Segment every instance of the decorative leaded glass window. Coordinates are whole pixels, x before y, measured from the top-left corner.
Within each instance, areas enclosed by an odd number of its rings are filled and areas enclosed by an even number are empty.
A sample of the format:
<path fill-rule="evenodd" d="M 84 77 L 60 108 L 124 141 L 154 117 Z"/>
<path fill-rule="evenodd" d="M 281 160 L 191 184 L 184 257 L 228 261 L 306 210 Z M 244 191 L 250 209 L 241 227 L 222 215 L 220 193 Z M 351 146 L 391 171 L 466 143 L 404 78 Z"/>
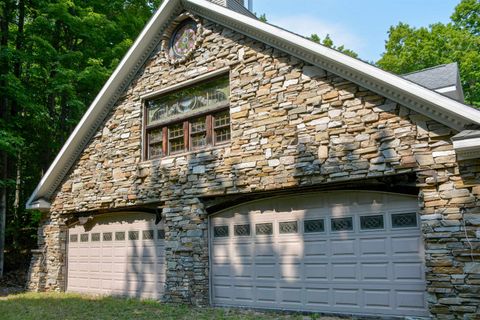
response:
<path fill-rule="evenodd" d="M 352 217 L 346 217 L 344 218 L 332 218 L 331 221 L 331 227 L 332 231 L 349 231 L 353 230 L 353 221 Z"/>
<path fill-rule="evenodd" d="M 100 241 L 100 233 L 92 233 L 91 236 L 91 241 L 94 242 Z"/>
<path fill-rule="evenodd" d="M 228 109 L 229 97 L 229 77 L 222 77 L 206 82 L 178 90 L 147 102 L 145 111 L 146 131 L 146 140 L 145 157 L 153 158 L 181 152 L 200 149 L 210 145 L 217 145 L 230 141 L 230 114 Z"/>
<path fill-rule="evenodd" d="M 78 240 L 78 235 L 76 234 L 71 234 L 70 237 L 70 242 L 77 242 Z"/>
<path fill-rule="evenodd" d="M 393 228 L 414 227 L 418 226 L 417 225 L 417 214 L 415 212 L 409 213 L 393 214 L 391 215 L 392 225 Z"/>
<path fill-rule="evenodd" d="M 128 240 L 139 240 L 139 231 L 128 231 Z"/>
<path fill-rule="evenodd" d="M 83 242 L 88 242 L 89 238 L 89 234 L 84 233 L 86 234 L 81 234 L 80 237 L 80 241 Z"/>
<path fill-rule="evenodd" d="M 103 241 L 112 241 L 112 232 L 106 232 L 104 233 L 103 234 Z"/>
<path fill-rule="evenodd" d="M 157 232 L 157 239 L 165 239 L 165 231 L 161 229 L 158 229 Z"/>
<path fill-rule="evenodd" d="M 234 232 L 235 236 L 249 236 L 250 234 L 250 226 L 249 224 L 245 224 L 243 225 L 235 225 L 234 228 Z"/>
<path fill-rule="evenodd" d="M 368 230 L 383 229 L 384 227 L 384 219 L 383 215 L 372 215 L 368 216 L 361 216 L 360 219 L 360 225 L 362 230 Z"/>
<path fill-rule="evenodd" d="M 143 230 L 142 233 L 142 239 L 145 240 L 153 240 L 154 238 L 154 231 L 152 230 Z"/>
<path fill-rule="evenodd" d="M 125 232 L 115 232 L 115 240 L 120 241 L 124 241 L 125 239 Z"/>
<path fill-rule="evenodd" d="M 262 224 L 257 224 L 255 225 L 255 229 L 256 235 L 272 235 L 273 233 L 273 227 L 272 223 L 260 223 Z"/>
<path fill-rule="evenodd" d="M 228 226 L 215 226 L 214 229 L 214 236 L 215 238 L 222 237 L 228 237 L 229 235 Z"/>
<path fill-rule="evenodd" d="M 298 226 L 297 221 L 290 221 L 288 222 L 280 222 L 279 225 L 279 233 L 282 234 L 297 233 L 298 231 Z"/>
<path fill-rule="evenodd" d="M 316 219 L 314 220 L 305 220 L 304 223 L 304 232 L 307 233 L 324 232 L 324 219 Z"/>

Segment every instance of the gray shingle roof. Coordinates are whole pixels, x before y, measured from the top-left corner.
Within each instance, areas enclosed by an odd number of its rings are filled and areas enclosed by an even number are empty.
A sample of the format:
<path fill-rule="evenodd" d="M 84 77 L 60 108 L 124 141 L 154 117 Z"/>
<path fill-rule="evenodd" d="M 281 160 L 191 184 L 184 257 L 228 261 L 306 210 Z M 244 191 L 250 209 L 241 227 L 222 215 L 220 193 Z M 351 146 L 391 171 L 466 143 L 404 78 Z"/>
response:
<path fill-rule="evenodd" d="M 429 89 L 435 90 L 441 88 L 443 88 L 456 85 L 457 83 L 458 72 L 458 68 L 457 63 L 452 63 L 448 64 L 445 64 L 422 70 L 402 75 L 402 77 L 406 79 L 421 85 Z"/>

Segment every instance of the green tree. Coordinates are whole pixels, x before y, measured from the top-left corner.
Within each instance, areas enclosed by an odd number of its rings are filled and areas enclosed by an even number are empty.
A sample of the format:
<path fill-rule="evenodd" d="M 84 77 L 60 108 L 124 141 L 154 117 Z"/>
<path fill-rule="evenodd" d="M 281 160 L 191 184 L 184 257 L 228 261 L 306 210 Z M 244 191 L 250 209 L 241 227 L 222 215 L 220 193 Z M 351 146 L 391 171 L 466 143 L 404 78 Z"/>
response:
<path fill-rule="evenodd" d="M 311 40 L 317 43 L 319 43 L 325 46 L 336 50 L 355 58 L 358 58 L 358 54 L 352 50 L 351 49 L 347 49 L 343 46 L 345 45 L 338 46 L 338 47 L 334 45 L 334 43 L 329 34 L 327 34 L 323 40 L 316 34 L 310 34 L 312 35 L 308 38 Z"/>
<path fill-rule="evenodd" d="M 0 0 L 0 238 L 6 235 L 6 251 L 11 261 L 19 260 L 17 255 L 33 245 L 39 214 L 24 211 L 24 203 L 83 114 L 154 11 L 162 0 L 112 0 L 107 2 L 98 0 Z M 3 250 L 0 243 L 0 277 L 2 272 L 1 254 Z M 2 219 L 6 219 L 6 230 L 2 224 Z"/>
<path fill-rule="evenodd" d="M 376 63 L 383 69 L 399 74 L 406 73 L 446 63 L 458 62 L 466 102 L 480 108 L 480 2 L 476 0 L 463 0 L 456 8 L 451 17 L 452 22 L 445 24 L 439 23 L 433 24 L 428 27 L 415 28 L 403 23 L 391 27 L 382 58 Z"/>

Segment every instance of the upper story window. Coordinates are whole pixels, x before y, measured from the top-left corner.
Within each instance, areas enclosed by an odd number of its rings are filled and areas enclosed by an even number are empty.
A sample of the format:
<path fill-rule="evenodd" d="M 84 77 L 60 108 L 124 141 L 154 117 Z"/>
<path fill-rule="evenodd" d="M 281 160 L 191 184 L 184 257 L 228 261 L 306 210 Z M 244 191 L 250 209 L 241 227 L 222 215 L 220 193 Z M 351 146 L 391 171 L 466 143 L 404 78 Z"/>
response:
<path fill-rule="evenodd" d="M 207 146 L 218 145 L 230 141 L 230 128 L 229 97 L 230 92 L 228 75 L 210 81 L 184 88 L 178 90 L 148 101 L 145 106 L 145 158 L 150 159 L 183 152 L 198 150 Z"/>

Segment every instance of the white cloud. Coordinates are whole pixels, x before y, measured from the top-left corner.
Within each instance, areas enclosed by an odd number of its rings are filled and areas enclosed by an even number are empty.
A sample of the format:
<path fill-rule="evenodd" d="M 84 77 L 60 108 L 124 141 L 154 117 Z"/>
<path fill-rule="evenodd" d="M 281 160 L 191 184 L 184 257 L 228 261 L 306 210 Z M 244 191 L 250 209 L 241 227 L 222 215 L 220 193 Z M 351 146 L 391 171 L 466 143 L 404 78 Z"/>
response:
<path fill-rule="evenodd" d="M 357 35 L 350 31 L 340 24 L 333 24 L 322 21 L 310 15 L 294 15 L 286 17 L 284 16 L 279 17 L 271 16 L 267 16 L 268 22 L 300 35 L 308 37 L 312 34 L 316 33 L 322 40 L 328 33 L 336 46 L 344 45 L 346 49 L 350 49 L 358 53 L 365 47 L 366 41 Z"/>

